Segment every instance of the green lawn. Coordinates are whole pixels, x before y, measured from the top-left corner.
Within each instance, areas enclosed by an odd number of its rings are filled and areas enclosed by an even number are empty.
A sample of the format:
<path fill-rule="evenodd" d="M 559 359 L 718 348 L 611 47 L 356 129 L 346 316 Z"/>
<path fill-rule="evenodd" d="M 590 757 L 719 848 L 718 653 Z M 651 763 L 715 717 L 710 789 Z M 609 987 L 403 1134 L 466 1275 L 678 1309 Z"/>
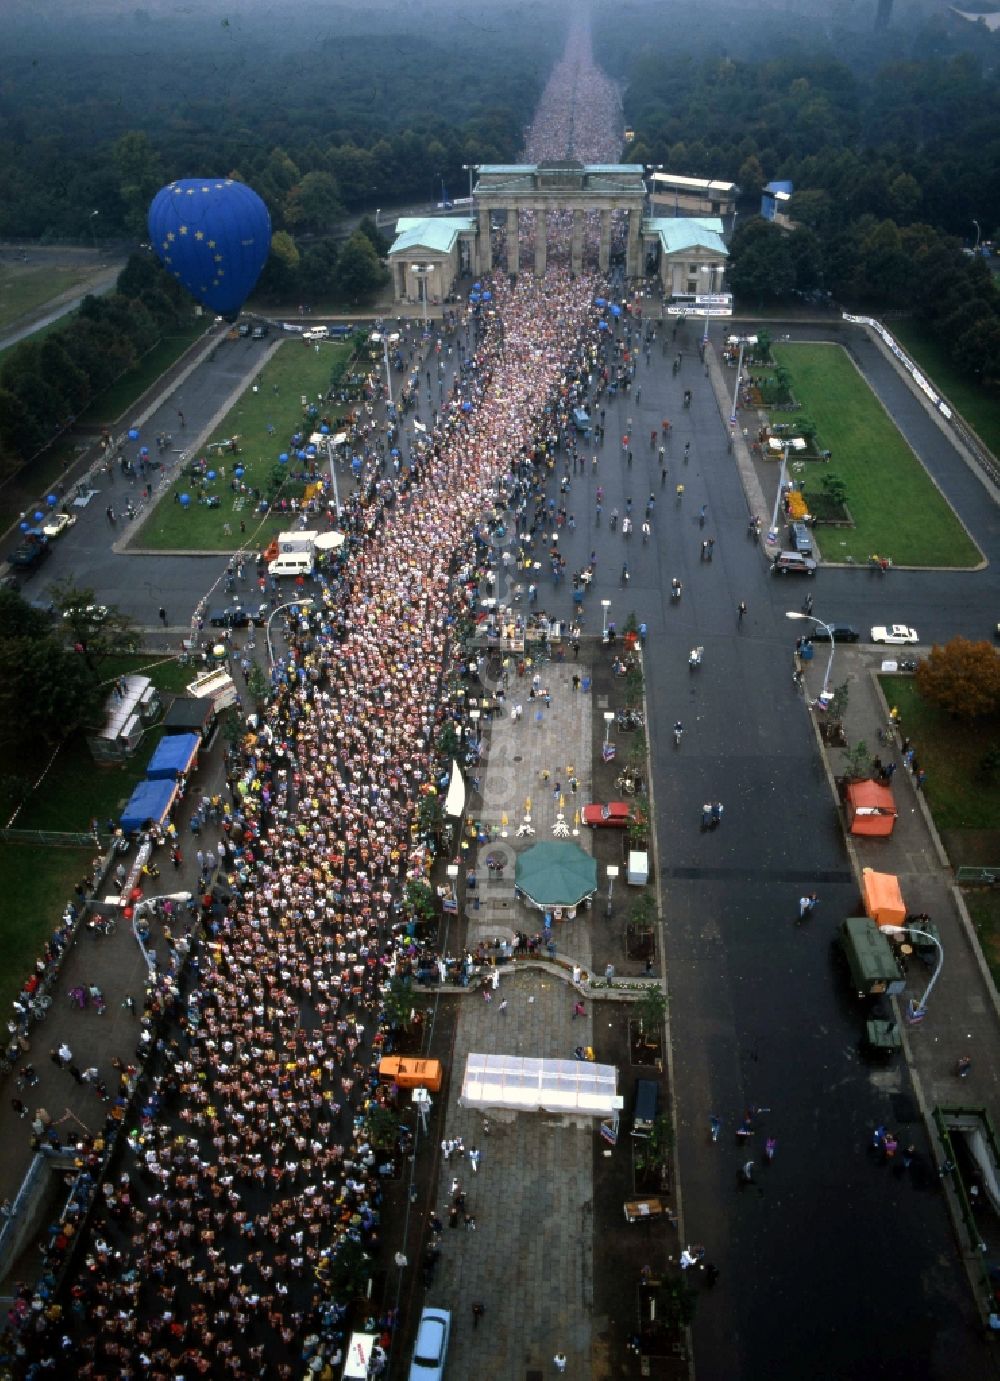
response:
<path fill-rule="evenodd" d="M 924 794 L 953 866 L 1000 866 L 1000 781 L 995 774 L 984 774 L 980 764 L 989 747 L 1000 744 L 1000 718 L 968 725 L 921 700 L 914 679 L 882 676 L 881 683 L 888 704 L 899 708 L 903 733 L 911 739 L 918 763 L 927 773 Z M 965 891 L 965 899 L 995 981 L 1000 985 L 1000 893 Z"/>
<path fill-rule="evenodd" d="M 66 903 L 71 900 L 74 886 L 87 871 L 96 849 L 54 848 L 31 844 L 7 843 L 0 846 L 0 887 L 4 898 L 3 919 L 0 923 L 0 1009 L 9 1014 L 10 1005 L 24 981 L 30 974 L 47 938 L 53 931 Z"/>
<path fill-rule="evenodd" d="M 252 497 L 237 497 L 229 486 L 236 465 L 244 467 L 243 485 L 265 489 L 289 437 L 303 426 L 303 396 L 314 401 L 340 377 L 350 360 L 353 346 L 342 342 L 321 343 L 318 349 L 306 348 L 300 339 L 285 341 L 263 370 L 257 389 L 249 386 L 213 434 L 208 443 L 239 436 L 239 454 L 213 453 L 203 446 L 198 454 L 218 458 L 213 467 L 217 477 L 202 488 L 181 474 L 166 491 L 141 528 L 133 534 L 134 546 L 155 550 L 230 551 L 243 546 L 261 548 L 288 523 L 287 516 L 258 516 Z M 221 506 L 213 509 L 198 501 L 199 494 L 220 496 Z M 289 477 L 286 492 L 301 498 L 303 485 Z M 178 500 L 185 492 L 193 501 L 185 508 Z M 332 422 L 337 414 L 329 409 Z"/>
<path fill-rule="evenodd" d="M 100 681 L 109 684 L 121 674 L 141 674 L 149 677 L 161 693 L 172 694 L 183 694 L 196 673 L 189 665 L 183 665 L 175 658 L 158 658 L 154 656 L 141 654 L 132 656 L 109 657 L 99 665 Z"/>
<path fill-rule="evenodd" d="M 900 712 L 903 733 L 911 739 L 919 763 L 927 772 L 925 795 L 939 830 L 1000 830 L 1000 777 L 983 775 L 979 766 L 988 748 L 995 744 L 1000 745 L 1000 719 L 979 721 L 972 725 L 955 719 L 947 713 L 920 698 L 914 678 L 884 677 L 881 682 L 888 704 L 897 706 Z M 999 832 L 997 856 L 992 862 L 1000 863 L 1000 836 Z"/>
<path fill-rule="evenodd" d="M 828 470 L 843 479 L 854 528 L 820 528 L 817 535 L 824 558 L 841 562 L 849 557 L 863 563 L 872 552 L 889 555 L 898 566 L 964 567 L 977 565 L 982 556 L 939 491 L 843 350 L 836 346 L 776 344 L 771 347 L 775 360 L 791 372 L 793 394 L 818 427 L 817 446 L 832 451 L 832 462 L 804 462 L 798 469 L 790 459 L 791 478 L 804 480 L 807 495 Z"/>
<path fill-rule="evenodd" d="M 110 425 L 119 419 L 127 419 L 133 405 L 190 346 L 207 332 L 211 325 L 211 317 L 193 318 L 188 325 L 167 336 L 162 337 L 154 347 L 87 407 L 78 420 L 82 425 L 105 424 Z"/>
<path fill-rule="evenodd" d="M 995 454 L 1000 449 L 1000 400 L 990 396 L 973 382 L 958 374 L 938 339 L 919 323 L 909 320 L 890 322 L 892 333 L 954 407 L 958 409 L 967 423 Z"/>
<path fill-rule="evenodd" d="M 0 330 L 12 326 L 22 318 L 88 278 L 93 272 L 93 266 L 55 267 L 43 263 L 28 265 L 4 265 L 0 271 Z"/>

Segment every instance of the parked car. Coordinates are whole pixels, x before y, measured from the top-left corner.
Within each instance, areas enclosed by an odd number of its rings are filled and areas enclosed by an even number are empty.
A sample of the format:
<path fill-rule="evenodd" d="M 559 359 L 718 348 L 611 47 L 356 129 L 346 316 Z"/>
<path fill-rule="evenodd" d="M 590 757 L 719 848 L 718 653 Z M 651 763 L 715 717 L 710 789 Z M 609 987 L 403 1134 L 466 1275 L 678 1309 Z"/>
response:
<path fill-rule="evenodd" d="M 240 628 L 252 625 L 264 626 L 269 614 L 269 608 L 266 604 L 262 604 L 255 610 L 236 605 L 212 612 L 209 619 L 210 625 L 215 628 Z"/>
<path fill-rule="evenodd" d="M 238 327 L 238 335 L 241 337 L 248 337 L 251 333 L 251 325 L 247 322 L 241 322 Z"/>
<path fill-rule="evenodd" d="M 835 644 L 858 642 L 860 636 L 857 630 L 849 625 L 833 624 L 823 627 L 815 627 L 813 632 L 808 637 L 808 641 L 815 642 L 829 642 L 831 630 Z"/>
<path fill-rule="evenodd" d="M 47 538 L 37 536 L 28 538 L 12 553 L 9 559 L 10 565 L 19 571 L 29 573 L 37 569 L 50 554 L 51 550 Z"/>
<path fill-rule="evenodd" d="M 42 534 L 51 541 L 76 524 L 77 515 L 63 512 L 52 517 L 42 526 Z"/>
<path fill-rule="evenodd" d="M 409 1374 L 409 1381 L 442 1381 L 450 1333 L 450 1311 L 432 1307 L 424 1307 L 421 1313 Z"/>
<path fill-rule="evenodd" d="M 582 816 L 584 824 L 594 828 L 625 828 L 630 824 L 631 814 L 629 806 L 626 802 L 618 801 L 605 804 L 599 803 L 592 803 L 584 806 Z"/>
<path fill-rule="evenodd" d="M 85 620 L 93 624 L 103 623 L 108 618 L 109 610 L 107 606 L 98 604 L 89 604 L 82 606 L 75 606 L 71 609 L 64 610 L 62 617 L 67 620 L 74 616 L 79 620 Z"/>
<path fill-rule="evenodd" d="M 778 554 L 772 562 L 772 573 L 786 575 L 791 573 L 809 576 L 814 576 L 817 568 L 817 562 L 811 557 L 803 555 L 798 552 L 785 551 Z"/>
<path fill-rule="evenodd" d="M 251 334 L 253 340 L 259 340 L 265 338 L 269 332 L 269 327 L 265 324 L 257 324 L 253 329 Z"/>
<path fill-rule="evenodd" d="M 792 547 L 794 551 L 807 556 L 811 556 L 813 552 L 813 547 L 810 530 L 804 522 L 796 521 L 791 524 L 790 533 Z"/>
<path fill-rule="evenodd" d="M 874 626 L 871 630 L 871 642 L 895 645 L 917 644 L 920 640 L 916 630 L 906 625 L 894 625 L 885 626 Z"/>

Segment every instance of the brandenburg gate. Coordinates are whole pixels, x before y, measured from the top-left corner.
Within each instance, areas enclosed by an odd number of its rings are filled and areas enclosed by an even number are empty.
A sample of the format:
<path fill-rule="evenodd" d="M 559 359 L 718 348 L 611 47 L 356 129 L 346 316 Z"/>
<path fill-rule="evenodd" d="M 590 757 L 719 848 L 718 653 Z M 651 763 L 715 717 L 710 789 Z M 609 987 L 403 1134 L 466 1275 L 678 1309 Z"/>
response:
<path fill-rule="evenodd" d="M 519 272 L 518 218 L 521 211 L 535 212 L 534 272 L 538 277 L 545 273 L 547 258 L 547 221 L 549 211 L 571 212 L 570 268 L 574 273 L 582 273 L 585 214 L 594 211 L 600 214 L 599 268 L 603 273 L 609 271 L 612 211 L 623 211 L 627 214 L 626 276 L 631 279 L 642 275 L 641 228 L 646 192 L 642 165 L 622 164 L 583 164 L 574 160 L 560 160 L 528 165 L 480 165 L 473 203 L 479 217 L 478 250 L 478 271 L 485 274 L 492 269 L 491 225 L 493 212 L 508 213 L 507 270 L 512 274 Z"/>

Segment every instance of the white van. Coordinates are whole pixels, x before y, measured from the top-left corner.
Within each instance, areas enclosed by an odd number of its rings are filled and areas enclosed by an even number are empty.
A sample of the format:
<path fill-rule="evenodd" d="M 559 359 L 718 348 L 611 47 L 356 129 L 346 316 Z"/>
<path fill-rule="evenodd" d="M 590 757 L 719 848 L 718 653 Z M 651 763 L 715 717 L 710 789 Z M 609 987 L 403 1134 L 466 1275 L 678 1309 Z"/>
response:
<path fill-rule="evenodd" d="M 308 342 L 323 340 L 329 339 L 329 328 L 326 326 L 316 326 L 310 328 L 303 333 L 303 339 Z"/>
<path fill-rule="evenodd" d="M 282 553 L 268 564 L 268 571 L 270 575 L 275 577 L 288 576 L 311 575 L 313 571 L 314 563 L 313 553 L 306 551 Z"/>

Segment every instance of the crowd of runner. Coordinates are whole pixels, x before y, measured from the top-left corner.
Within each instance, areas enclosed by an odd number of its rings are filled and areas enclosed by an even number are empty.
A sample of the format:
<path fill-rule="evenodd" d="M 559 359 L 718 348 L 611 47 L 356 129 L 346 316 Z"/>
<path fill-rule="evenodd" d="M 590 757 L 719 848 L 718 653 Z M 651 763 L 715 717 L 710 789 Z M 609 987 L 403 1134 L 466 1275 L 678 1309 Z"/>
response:
<path fill-rule="evenodd" d="M 345 508 L 346 554 L 323 588 L 324 607 L 290 619 L 288 656 L 276 666 L 271 700 L 230 760 L 224 822 L 229 843 L 225 883 L 182 952 L 187 969 L 163 973 L 142 1018 L 153 1078 L 128 1121 L 124 1162 L 102 1188 L 68 1293 L 28 1292 L 15 1306 L 19 1354 L 26 1376 L 71 1363 L 77 1376 L 94 1378 L 332 1374 L 342 1355 L 344 1312 L 336 1283 L 353 1256 L 380 1252 L 382 1181 L 411 1150 L 405 1129 L 392 1147 L 376 1148 L 369 1134 L 372 1108 L 390 1096 L 376 1075 L 389 1038 L 382 998 L 390 977 L 411 973 L 416 949 L 402 899 L 406 880 L 426 879 L 429 855 L 415 845 L 412 827 L 421 795 L 435 788 L 434 736 L 450 709 L 440 690 L 460 655 L 455 623 L 473 608 L 504 507 L 533 514 L 532 531 L 547 525 L 542 486 L 562 450 L 564 470 L 578 467 L 571 408 L 597 394 L 617 346 L 600 331 L 592 303 L 600 285 L 555 263 L 543 280 L 494 278 L 491 297 L 466 320 L 462 368 L 401 464 L 373 468 Z M 608 157 L 618 108 L 612 87 L 571 47 L 548 87 L 528 150 L 535 158 L 582 150 L 591 158 Z M 49 1264 L 58 1266 L 88 1199 L 79 1193 Z M 389 1349 L 394 1317 L 373 1320 Z M 88 1148 L 91 1168 L 99 1162 L 100 1145 Z"/>

